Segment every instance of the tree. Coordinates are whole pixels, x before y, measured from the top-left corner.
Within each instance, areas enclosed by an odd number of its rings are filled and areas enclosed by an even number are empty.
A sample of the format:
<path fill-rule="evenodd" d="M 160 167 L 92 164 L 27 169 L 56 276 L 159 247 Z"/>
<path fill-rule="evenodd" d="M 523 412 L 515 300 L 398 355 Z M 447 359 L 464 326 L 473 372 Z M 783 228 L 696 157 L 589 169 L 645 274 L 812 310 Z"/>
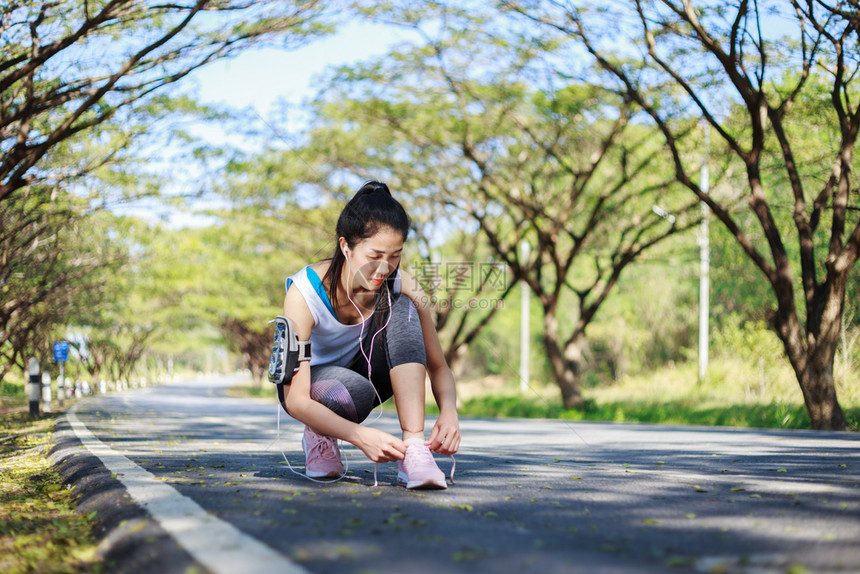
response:
<path fill-rule="evenodd" d="M 586 330 L 625 268 L 650 247 L 697 222 L 693 201 L 680 201 L 671 178 L 662 177 L 655 131 L 634 123 L 631 100 L 557 75 L 543 83 L 546 59 L 554 58 L 553 45 L 530 37 L 502 33 L 504 25 L 450 8 L 426 28 L 438 30 L 438 40 L 425 33 L 426 45 L 393 53 L 378 60 L 340 70 L 320 98 L 318 122 L 313 138 L 328 143 L 328 156 L 339 165 L 355 169 L 370 166 L 395 177 L 412 194 L 432 198 L 432 210 L 462 215 L 483 237 L 496 260 L 510 268 L 515 279 L 524 281 L 540 300 L 544 317 L 544 346 L 566 407 L 582 407 L 580 381 L 586 362 Z M 401 22 L 421 32 L 422 16 L 407 9 Z M 520 256 L 520 243 L 526 240 L 534 247 L 528 259 Z"/>
<path fill-rule="evenodd" d="M 299 270 L 329 237 L 326 231 L 333 227 L 320 220 L 328 219 L 318 210 L 304 210 L 297 207 L 288 207 L 289 213 L 267 213 L 255 207 L 234 207 L 223 214 L 223 221 L 217 225 L 195 232 L 205 246 L 203 264 L 206 281 L 199 285 L 198 297 L 200 317 L 217 325 L 230 350 L 241 356 L 256 385 L 261 386 L 268 370 L 273 330 L 268 322 L 283 312 L 284 282 L 287 276 Z"/>
<path fill-rule="evenodd" d="M 95 313 L 103 306 L 108 284 L 104 274 L 124 260 L 123 249 L 109 237 L 110 225 L 103 218 L 96 216 L 83 217 L 74 215 L 75 205 L 65 207 L 58 199 L 53 206 L 32 205 L 25 194 L 14 201 L 7 201 L 5 209 L 0 216 L 5 226 L 0 230 L 0 249 L 5 277 L 0 276 L 0 360 L 0 381 L 16 366 L 24 371 L 27 357 L 38 356 L 43 362 L 50 354 L 50 337 L 72 317 L 84 312 Z"/>
<path fill-rule="evenodd" d="M 839 341 L 847 285 L 860 250 L 860 205 L 852 171 L 857 167 L 854 155 L 860 121 L 857 103 L 860 92 L 860 42 L 857 0 L 825 2 L 751 2 L 747 0 L 697 6 L 691 1 L 640 1 L 592 10 L 581 9 L 568 2 L 504 2 L 506 6 L 576 42 L 606 74 L 601 79 L 635 103 L 661 132 L 674 165 L 675 178 L 699 199 L 728 230 L 771 288 L 774 305 L 769 318 L 795 373 L 814 429 L 846 429 L 846 422 L 837 399 L 833 376 L 834 358 Z M 706 193 L 692 177 L 698 163 L 683 153 L 678 140 L 679 126 L 672 115 L 680 109 L 695 109 L 729 154 L 742 166 L 746 176 L 744 195 L 762 241 L 754 242 L 730 207 L 733 197 Z M 608 9 L 617 21 L 610 36 L 603 32 Z M 664 94 L 654 91 L 655 84 L 671 86 Z M 791 213 L 784 225 L 779 211 Z M 811 134 L 817 145 L 809 145 Z"/>
<path fill-rule="evenodd" d="M 137 196 L 143 192 L 127 166 L 137 150 L 132 143 L 151 130 L 150 123 L 175 107 L 167 98 L 169 88 L 208 62 L 237 54 L 242 49 L 284 37 L 287 47 L 326 30 L 325 13 L 317 2 L 257 2 L 242 0 L 196 0 L 186 4 L 103 0 L 96 2 L 61 0 L 54 2 L 6 2 L 0 9 L 0 223 L 0 290 L 0 350 L 4 355 L 4 370 L 14 363 L 35 333 L 33 309 L 51 299 L 69 298 L 69 289 L 85 289 L 81 274 L 92 268 L 79 265 L 60 265 L 61 260 L 77 261 L 63 252 L 69 232 L 95 209 L 122 198 L 129 189 Z M 116 180 L 124 180 L 125 186 L 99 185 L 112 174 Z M 55 306 L 52 322 L 62 322 L 61 308 Z"/>
<path fill-rule="evenodd" d="M 157 226 L 146 239 L 145 257 L 140 264 L 151 277 L 150 298 L 160 302 L 153 314 L 174 339 L 182 332 L 198 331 L 207 326 L 214 326 L 220 342 L 241 358 L 258 386 L 262 384 L 268 367 L 273 331 L 268 322 L 282 312 L 285 279 L 311 261 L 328 257 L 334 245 L 331 234 L 337 215 L 335 203 L 318 196 L 313 198 L 316 205 L 303 206 L 299 196 L 311 186 L 308 170 L 313 165 L 304 162 L 300 150 L 284 154 L 270 148 L 258 152 L 236 153 L 212 178 L 210 191 L 221 207 L 202 212 L 215 220 L 205 227 L 172 230 Z"/>
<path fill-rule="evenodd" d="M 290 32 L 289 42 L 294 42 L 319 29 L 315 22 L 319 12 L 316 2 L 259 2 L 196 0 L 187 4 L 140 3 L 129 0 L 106 0 L 99 2 L 60 1 L 38 5 L 27 2 L 8 2 L 0 12 L 3 52 L 0 67 L 0 147 L 3 153 L 0 163 L 0 203 L 16 191 L 40 181 L 54 182 L 60 176 L 84 172 L 105 158 L 85 158 L 76 164 L 39 169 L 57 145 L 123 114 L 128 117 L 152 95 L 187 76 L 192 71 L 216 59 L 235 55 L 238 51 Z"/>
<path fill-rule="evenodd" d="M 116 215 L 107 210 L 100 210 L 85 219 L 93 231 L 87 235 L 88 242 L 105 250 L 107 255 L 101 258 L 89 281 L 80 285 L 69 310 L 62 315 L 64 321 L 56 326 L 58 338 L 68 338 L 69 344 L 76 348 L 78 359 L 95 384 L 105 373 L 114 380 L 129 379 L 135 371 L 153 336 L 162 336 L 165 330 L 158 320 L 161 306 L 150 269 L 142 264 L 149 255 L 146 240 L 150 230 L 145 222 L 133 217 Z"/>
<path fill-rule="evenodd" d="M 490 261 L 491 253 L 484 242 L 476 241 L 472 235 L 440 239 L 440 228 L 456 226 L 454 221 L 440 218 L 438 199 L 431 188 L 422 188 L 417 179 L 426 167 L 413 157 L 403 162 L 396 161 L 399 142 L 386 142 L 394 147 L 381 151 L 384 135 L 367 137 L 380 127 L 367 123 L 359 133 L 348 126 L 362 116 L 345 102 L 321 98 L 315 103 L 310 128 L 293 139 L 269 124 L 270 150 L 230 162 L 228 168 L 229 180 L 219 193 L 237 208 L 246 210 L 252 206 L 271 212 L 280 208 L 287 215 L 293 209 L 300 214 L 307 213 L 302 204 L 311 204 L 327 211 L 329 220 L 324 227 L 309 227 L 304 219 L 294 220 L 295 228 L 317 242 L 312 245 L 294 245 L 291 252 L 309 254 L 305 262 L 331 256 L 329 245 L 339 210 L 365 180 L 381 180 L 388 183 L 397 199 L 403 203 L 412 220 L 409 243 L 400 266 L 415 276 L 422 285 L 430 301 L 447 360 L 452 367 L 501 306 L 514 285 L 500 263 Z M 453 277 L 464 271 L 468 274 L 467 281 Z M 452 209 L 445 216 L 458 217 Z"/>

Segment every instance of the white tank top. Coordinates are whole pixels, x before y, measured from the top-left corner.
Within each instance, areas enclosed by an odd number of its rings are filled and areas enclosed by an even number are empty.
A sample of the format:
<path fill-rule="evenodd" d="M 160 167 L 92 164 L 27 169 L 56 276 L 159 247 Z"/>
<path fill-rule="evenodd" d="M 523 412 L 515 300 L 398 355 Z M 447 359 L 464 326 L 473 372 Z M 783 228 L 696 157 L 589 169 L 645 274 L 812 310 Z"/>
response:
<path fill-rule="evenodd" d="M 359 352 L 359 339 L 362 334 L 362 323 L 347 325 L 340 322 L 336 317 L 332 306 L 318 274 L 308 266 L 287 278 L 285 284 L 287 291 L 293 283 L 305 299 L 314 320 L 310 338 L 311 344 L 311 354 L 310 365 L 326 365 L 347 366 Z M 396 270 L 393 292 L 396 294 L 400 292 L 401 278 L 399 270 Z M 364 322 L 364 336 L 371 327 L 370 316 Z"/>

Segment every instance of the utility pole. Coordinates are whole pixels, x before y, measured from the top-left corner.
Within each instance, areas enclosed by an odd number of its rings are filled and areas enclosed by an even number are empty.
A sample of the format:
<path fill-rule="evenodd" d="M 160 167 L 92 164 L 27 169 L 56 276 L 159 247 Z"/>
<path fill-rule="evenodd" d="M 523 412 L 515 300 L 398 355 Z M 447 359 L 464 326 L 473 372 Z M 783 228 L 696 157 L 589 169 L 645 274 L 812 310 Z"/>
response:
<path fill-rule="evenodd" d="M 58 399 L 60 407 L 62 408 L 64 404 L 65 394 L 64 390 L 65 384 L 65 373 L 64 366 L 68 359 L 68 348 L 69 346 L 67 341 L 54 342 L 53 351 L 55 361 L 59 366 L 58 391 Z"/>
<path fill-rule="evenodd" d="M 710 264 L 709 241 L 709 219 L 710 211 L 708 206 L 705 202 L 701 202 L 702 216 L 699 239 L 700 253 L 699 333 L 698 366 L 698 381 L 703 382 L 707 371 L 709 350 L 709 270 Z M 704 128 L 705 152 L 701 172 L 700 188 L 705 194 L 709 193 L 709 167 L 710 125 L 705 123 Z"/>
<path fill-rule="evenodd" d="M 522 393 L 528 390 L 530 375 L 529 367 L 530 323 L 530 301 L 529 286 L 525 280 L 521 280 L 521 299 L 520 362 L 520 389 Z M 523 239 L 521 243 L 521 267 L 525 266 L 529 258 L 530 246 L 527 240 Z"/>

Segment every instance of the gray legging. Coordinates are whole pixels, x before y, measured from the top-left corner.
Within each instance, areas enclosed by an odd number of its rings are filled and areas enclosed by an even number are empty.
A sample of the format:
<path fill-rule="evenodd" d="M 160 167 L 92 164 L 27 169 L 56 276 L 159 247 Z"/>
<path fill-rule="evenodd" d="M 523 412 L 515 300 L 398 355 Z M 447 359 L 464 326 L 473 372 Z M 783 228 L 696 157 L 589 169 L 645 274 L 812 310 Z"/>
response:
<path fill-rule="evenodd" d="M 391 317 L 386 327 L 376 334 L 380 326 L 374 326 L 366 331 L 363 345 L 364 353 L 370 353 L 371 380 L 368 379 L 368 362 L 360 351 L 348 366 L 318 365 L 311 366 L 311 398 L 327 407 L 340 416 L 356 423 L 362 422 L 379 403 L 379 397 L 384 402 L 393 395 L 390 373 L 391 369 L 399 365 L 409 363 L 420 363 L 426 366 L 426 355 L 418 312 L 413 303 L 406 295 L 398 294 L 392 297 Z M 283 386 L 277 385 L 278 398 L 285 410 Z M 388 316 L 383 314 L 383 325 Z M 371 339 L 376 335 L 371 350 Z"/>

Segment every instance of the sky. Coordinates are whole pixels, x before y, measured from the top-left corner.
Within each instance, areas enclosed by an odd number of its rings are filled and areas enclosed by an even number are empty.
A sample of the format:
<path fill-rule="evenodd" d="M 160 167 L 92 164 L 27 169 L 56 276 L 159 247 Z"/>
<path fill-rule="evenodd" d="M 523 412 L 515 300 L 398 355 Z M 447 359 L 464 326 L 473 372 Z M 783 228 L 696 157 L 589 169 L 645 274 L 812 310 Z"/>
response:
<path fill-rule="evenodd" d="M 359 61 L 384 54 L 394 45 L 410 39 L 407 30 L 365 21 L 355 21 L 341 26 L 333 35 L 312 41 L 297 49 L 262 48 L 245 51 L 235 58 L 216 61 L 196 71 L 184 80 L 183 88 L 200 103 L 252 110 L 263 120 L 274 116 L 279 100 L 297 106 L 310 99 L 315 94 L 313 83 L 327 68 Z M 147 200 L 125 205 L 118 212 L 139 217 L 161 219 L 176 227 L 207 225 L 212 219 Z M 192 127 L 192 133 L 215 142 L 225 142 L 225 134 L 211 124 Z M 187 193 L 197 186 L 192 166 L 185 178 L 178 176 L 171 181 L 176 193 Z M 238 145 L 254 147 L 255 142 L 232 141 Z M 173 166 L 163 166 L 177 174 L 183 171 Z M 301 127 L 290 122 L 288 129 Z M 207 207 L 198 201 L 197 207 Z"/>
<path fill-rule="evenodd" d="M 328 67 L 362 60 L 385 53 L 392 45 L 408 39 L 408 33 L 402 29 L 361 21 L 356 21 L 342 26 L 335 34 L 310 43 L 295 50 L 269 48 L 246 51 L 235 59 L 218 61 L 196 72 L 193 77 L 201 102 L 226 104 L 238 108 L 252 107 L 261 116 L 266 117 L 271 112 L 276 101 L 280 98 L 297 105 L 313 94 L 312 81 Z"/>

